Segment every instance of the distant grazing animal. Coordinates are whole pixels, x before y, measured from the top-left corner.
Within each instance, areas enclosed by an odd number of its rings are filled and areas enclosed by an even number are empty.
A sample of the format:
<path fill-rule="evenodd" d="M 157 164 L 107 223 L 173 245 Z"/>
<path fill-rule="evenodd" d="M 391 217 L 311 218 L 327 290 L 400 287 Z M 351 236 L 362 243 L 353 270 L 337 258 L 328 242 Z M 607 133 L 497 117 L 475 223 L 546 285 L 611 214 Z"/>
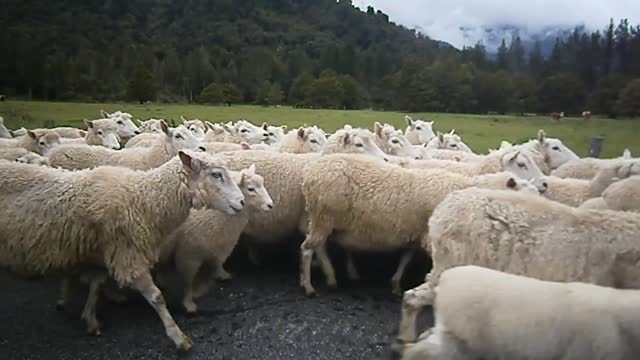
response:
<path fill-rule="evenodd" d="M 583 111 L 582 114 L 584 120 L 588 120 L 590 119 L 592 115 L 591 111 Z"/>
<path fill-rule="evenodd" d="M 561 113 L 556 112 L 553 112 L 552 114 L 551 112 L 551 116 L 554 120 L 559 121 L 560 119 L 560 118 L 564 117 L 564 112 L 559 112 Z"/>

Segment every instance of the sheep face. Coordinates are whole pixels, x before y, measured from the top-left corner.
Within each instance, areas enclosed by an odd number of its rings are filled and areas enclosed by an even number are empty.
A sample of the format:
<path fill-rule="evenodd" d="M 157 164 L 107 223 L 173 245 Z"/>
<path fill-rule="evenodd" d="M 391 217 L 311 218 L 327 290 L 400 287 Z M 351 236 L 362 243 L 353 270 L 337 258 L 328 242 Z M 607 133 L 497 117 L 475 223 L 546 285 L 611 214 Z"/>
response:
<path fill-rule="evenodd" d="M 140 134 L 140 130 L 131 119 L 121 118 L 123 117 L 113 118 L 116 122 L 117 128 L 117 133 L 121 139 L 130 139 L 136 135 Z"/>
<path fill-rule="evenodd" d="M 197 139 L 203 140 L 205 136 L 205 127 L 204 123 L 200 120 L 199 119 L 187 120 L 183 117 L 182 116 L 183 121 L 183 125 L 188 128 Z"/>
<path fill-rule="evenodd" d="M 244 196 L 221 159 L 217 157 L 200 153 L 191 152 L 187 150 L 180 150 L 178 153 L 184 169 L 187 174 L 187 185 L 193 192 L 192 205 L 195 209 L 203 208 L 220 210 L 230 215 L 236 214 L 242 210 L 245 203 Z"/>
<path fill-rule="evenodd" d="M 389 161 L 386 155 L 376 144 L 372 135 L 368 130 L 362 129 L 355 129 L 353 130 L 343 130 L 335 133 L 339 135 L 339 147 L 337 152 L 342 153 L 351 153 L 364 154 L 380 158 L 386 161 Z"/>
<path fill-rule="evenodd" d="M 506 184 L 506 188 L 516 191 L 536 195 L 540 194 L 539 189 L 531 182 L 527 180 L 516 177 L 511 177 Z"/>
<path fill-rule="evenodd" d="M 433 121 L 414 120 L 409 116 L 405 116 L 405 120 L 407 124 L 407 128 L 405 132 L 405 135 L 410 142 L 414 145 L 419 145 L 428 143 L 432 139 L 436 137 L 436 135 L 433 131 Z"/>
<path fill-rule="evenodd" d="M 553 138 L 547 138 L 544 131 L 540 130 L 538 134 L 538 148 L 537 150 L 543 154 L 551 170 L 556 169 L 566 162 L 579 158 L 574 152 L 563 144 L 561 140 Z"/>
<path fill-rule="evenodd" d="M 238 184 L 244 196 L 247 206 L 265 211 L 270 211 L 273 207 L 273 202 L 269 194 L 264 185 L 264 178 L 256 173 L 254 163 L 249 168 L 244 169 L 240 172 L 241 178 Z"/>
<path fill-rule="evenodd" d="M 161 122 L 163 120 L 157 119 L 150 119 L 143 122 L 139 120 L 138 121 L 138 122 L 140 126 L 139 128 L 141 133 L 162 133 Z"/>
<path fill-rule="evenodd" d="M 267 133 L 269 138 L 267 142 L 270 145 L 280 141 L 285 135 L 285 131 L 288 127 L 286 125 L 280 126 L 275 126 L 267 125 L 266 128 Z"/>
<path fill-rule="evenodd" d="M 113 149 L 120 149 L 120 144 L 118 134 L 118 127 L 113 125 L 110 119 L 104 119 L 100 120 L 92 120 L 94 121 L 84 120 L 88 130 L 87 139 L 90 139 L 89 144 L 102 146 Z"/>
<path fill-rule="evenodd" d="M 224 125 L 225 129 L 229 132 L 238 136 L 245 142 L 252 145 L 254 144 L 258 144 L 264 141 L 268 141 L 269 137 L 268 132 L 261 127 L 252 124 L 245 120 L 239 120 L 235 125 L 231 126 L 227 124 Z"/>
<path fill-rule="evenodd" d="M 302 142 L 301 153 L 305 153 L 320 152 L 327 141 L 325 136 L 318 128 L 314 126 L 315 127 L 301 128 L 297 130 L 297 140 Z"/>
<path fill-rule="evenodd" d="M 503 155 L 501 160 L 504 171 L 508 171 L 523 179 L 531 179 L 530 181 L 534 184 L 540 193 L 544 193 L 548 187 L 545 176 L 532 159 L 527 155 L 519 150 L 510 151 Z"/>
<path fill-rule="evenodd" d="M 60 144 L 60 139 L 58 135 L 55 131 L 49 130 L 44 131 L 40 132 L 27 131 L 27 135 L 31 141 L 35 142 L 39 155 L 46 155 L 52 149 Z"/>
<path fill-rule="evenodd" d="M 205 134 L 205 141 L 219 142 L 223 142 L 227 132 L 222 125 L 212 123 L 208 121 L 205 121 L 205 125 L 206 125 L 208 129 Z"/>
<path fill-rule="evenodd" d="M 636 160 L 625 160 L 619 164 L 615 165 L 615 171 L 617 179 L 623 179 L 627 178 L 631 176 L 635 176 L 640 175 L 640 160 L 634 159 Z"/>
<path fill-rule="evenodd" d="M 182 125 L 175 128 L 166 128 L 166 123 L 163 122 L 163 131 L 167 135 L 172 146 L 175 151 L 184 150 L 192 150 L 196 151 L 205 152 L 206 148 L 201 141 L 194 136 L 192 132 Z"/>
<path fill-rule="evenodd" d="M 374 125 L 375 141 L 382 151 L 390 155 L 402 157 L 409 157 L 413 159 L 422 157 L 421 155 L 413 146 L 403 134 L 401 130 L 395 130 L 392 125 L 385 124 L 383 126 L 376 122 Z"/>
<path fill-rule="evenodd" d="M 30 164 L 42 166 L 50 166 L 50 164 L 47 158 L 34 153 L 28 153 L 16 159 L 16 162 L 27 164 Z"/>

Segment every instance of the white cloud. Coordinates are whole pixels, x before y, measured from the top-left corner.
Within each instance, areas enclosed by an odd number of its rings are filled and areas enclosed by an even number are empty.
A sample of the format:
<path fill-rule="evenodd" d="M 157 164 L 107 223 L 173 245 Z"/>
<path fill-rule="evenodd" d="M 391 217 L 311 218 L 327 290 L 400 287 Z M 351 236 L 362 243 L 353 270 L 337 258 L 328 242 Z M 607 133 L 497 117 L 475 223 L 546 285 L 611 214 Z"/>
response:
<path fill-rule="evenodd" d="M 390 20 L 410 28 L 416 28 L 434 39 L 446 41 L 457 47 L 474 44 L 477 40 L 482 39 L 482 27 L 489 27 L 497 25 L 515 25 L 527 32 L 536 32 L 548 27 L 571 27 L 583 25 L 592 30 L 603 29 L 612 17 L 616 23 L 620 18 L 628 18 L 631 24 L 640 23 L 640 0 L 481 0 L 353 0 L 354 4 L 364 10 L 371 5 L 389 15 Z M 460 27 L 475 29 L 467 32 L 466 38 Z"/>

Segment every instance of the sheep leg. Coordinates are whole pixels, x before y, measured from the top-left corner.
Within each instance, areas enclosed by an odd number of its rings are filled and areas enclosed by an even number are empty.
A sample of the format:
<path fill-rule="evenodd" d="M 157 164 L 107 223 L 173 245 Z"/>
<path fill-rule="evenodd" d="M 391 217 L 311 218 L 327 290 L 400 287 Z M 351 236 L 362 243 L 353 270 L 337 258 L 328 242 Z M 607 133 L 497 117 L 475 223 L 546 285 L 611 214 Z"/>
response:
<path fill-rule="evenodd" d="M 400 282 L 404 273 L 414 254 L 414 249 L 407 249 L 403 254 L 399 262 L 398 268 L 394 274 L 391 279 L 392 290 L 393 294 L 400 296 L 402 295 L 402 290 Z"/>
<path fill-rule="evenodd" d="M 321 267 L 326 279 L 327 285 L 330 288 L 337 288 L 337 283 L 335 275 L 335 271 L 326 250 L 326 242 L 324 245 L 317 248 L 316 251 L 317 257 L 320 263 Z"/>
<path fill-rule="evenodd" d="M 223 266 L 223 263 L 219 261 L 216 261 L 215 276 L 216 279 L 222 281 L 226 281 L 232 279 L 232 275 L 225 270 Z"/>
<path fill-rule="evenodd" d="M 260 264 L 260 258 L 256 249 L 255 246 L 249 245 L 248 248 L 248 254 L 250 262 L 255 266 L 259 266 Z"/>
<path fill-rule="evenodd" d="M 69 300 L 71 296 L 71 279 L 68 277 L 64 277 L 62 281 L 60 292 L 60 296 L 56 303 L 56 309 L 58 310 L 62 310 Z"/>
<path fill-rule="evenodd" d="M 150 272 L 146 271 L 134 279 L 131 285 L 132 288 L 140 292 L 141 294 L 154 309 L 163 323 L 167 336 L 171 338 L 179 351 L 189 351 L 192 347 L 193 343 L 181 330 L 175 322 L 167 308 L 164 298 L 161 292 L 154 283 Z"/>
<path fill-rule="evenodd" d="M 313 220 L 310 225 L 310 230 L 300 247 L 301 251 L 301 263 L 300 280 L 301 284 L 305 289 L 307 296 L 315 295 L 315 290 L 311 283 L 311 262 L 316 249 L 323 247 L 329 234 L 332 230 L 320 229 Z M 321 256 L 319 253 L 319 259 Z"/>
<path fill-rule="evenodd" d="M 414 342 L 416 338 L 416 323 L 418 314 L 423 307 L 429 305 L 433 305 L 435 298 L 435 292 L 429 281 L 415 288 L 405 291 L 403 298 L 401 309 L 401 319 L 399 327 L 398 341 L 403 344 Z"/>
<path fill-rule="evenodd" d="M 105 284 L 102 289 L 102 292 L 107 299 L 112 302 L 120 304 L 125 302 L 126 300 L 127 302 L 127 295 L 122 292 L 119 291 L 119 289 L 113 287 L 115 285 Z"/>
<path fill-rule="evenodd" d="M 198 271 L 200 267 L 201 263 L 192 259 L 187 256 L 176 253 L 176 268 L 178 272 L 182 277 L 183 281 L 183 305 L 187 313 L 192 314 L 197 313 L 197 306 L 193 299 L 193 286 Z"/>
<path fill-rule="evenodd" d="M 346 256 L 347 273 L 349 280 L 356 281 L 360 279 L 360 277 L 354 262 L 353 256 L 351 252 L 347 251 Z"/>
<path fill-rule="evenodd" d="M 96 308 L 100 292 L 100 288 L 107 278 L 106 274 L 102 274 L 92 277 L 90 281 L 88 297 L 82 312 L 81 319 L 86 321 L 88 334 L 96 336 L 101 335 L 100 324 L 96 316 Z"/>
<path fill-rule="evenodd" d="M 430 332 L 420 341 L 414 344 L 407 344 L 402 350 L 403 354 L 402 359 L 405 360 L 431 359 L 436 360 L 467 360 L 475 358 L 467 353 L 458 339 L 454 335 L 450 334 L 445 331 L 437 328 L 436 331 Z"/>
<path fill-rule="evenodd" d="M 193 299 L 198 299 L 208 293 L 210 285 L 215 281 L 216 274 L 215 271 L 209 271 L 204 275 L 201 271 L 200 282 L 197 275 L 194 281 L 196 284 L 192 292 Z"/>

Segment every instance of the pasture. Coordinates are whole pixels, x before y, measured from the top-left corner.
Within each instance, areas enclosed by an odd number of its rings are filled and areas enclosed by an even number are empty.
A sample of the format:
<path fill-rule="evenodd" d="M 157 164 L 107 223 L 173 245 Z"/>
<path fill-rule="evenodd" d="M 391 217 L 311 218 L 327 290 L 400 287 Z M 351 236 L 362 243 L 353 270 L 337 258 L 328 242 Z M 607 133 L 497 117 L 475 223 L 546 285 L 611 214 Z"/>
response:
<path fill-rule="evenodd" d="M 97 103 L 75 103 L 24 101 L 8 101 L 0 104 L 0 116 L 4 117 L 7 126 L 12 129 L 24 126 L 28 128 L 42 127 L 46 120 L 54 120 L 56 126 L 70 126 L 83 127 L 82 118 L 94 119 L 98 117 L 99 110 L 113 111 L 120 110 L 132 113 L 135 117 L 143 120 L 153 117 L 179 121 L 181 115 L 187 118 L 198 118 L 215 122 L 224 122 L 244 118 L 256 124 L 264 122 L 277 125 L 287 125 L 291 128 L 306 124 L 319 126 L 328 131 L 333 131 L 347 123 L 355 127 L 359 126 L 371 128 L 375 121 L 392 124 L 398 128 L 404 128 L 404 113 L 387 111 L 354 110 L 350 111 L 334 110 L 294 109 L 290 107 L 233 106 L 173 105 L 158 104 L 142 105 L 122 103 L 101 104 Z M 625 148 L 629 148 L 635 157 L 640 151 L 640 141 L 636 138 L 640 132 L 640 120 L 636 119 L 621 120 L 594 118 L 588 121 L 578 118 L 564 118 L 557 122 L 546 116 L 526 117 L 516 116 L 431 113 L 410 114 L 415 119 L 435 121 L 434 131 L 449 131 L 453 128 L 475 152 L 486 153 L 488 149 L 498 147 L 501 140 L 519 143 L 534 137 L 539 129 L 544 129 L 550 137 L 559 138 L 580 156 L 587 156 L 592 137 L 603 136 L 605 140 L 601 157 L 613 157 L 620 156 Z"/>

